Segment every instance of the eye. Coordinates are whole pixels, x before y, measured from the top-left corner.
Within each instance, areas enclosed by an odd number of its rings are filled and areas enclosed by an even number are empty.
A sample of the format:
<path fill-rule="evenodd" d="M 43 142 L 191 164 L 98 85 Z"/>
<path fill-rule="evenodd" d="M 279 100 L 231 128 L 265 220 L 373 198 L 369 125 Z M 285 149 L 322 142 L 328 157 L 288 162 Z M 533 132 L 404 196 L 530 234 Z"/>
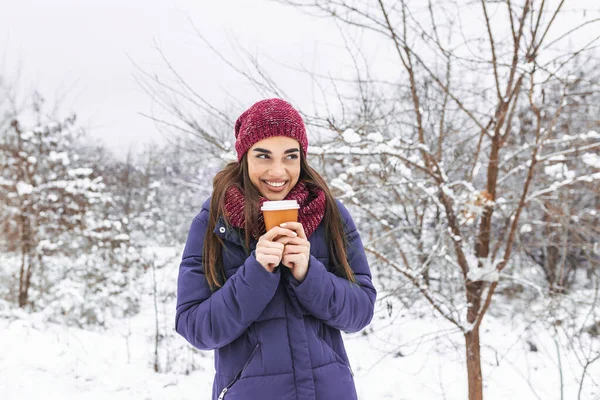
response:
<path fill-rule="evenodd" d="M 256 158 L 261 159 L 267 159 L 270 157 L 266 154 L 260 154 L 256 156 Z"/>
<path fill-rule="evenodd" d="M 287 158 L 291 160 L 293 160 L 298 159 L 298 155 L 296 154 L 292 154 L 287 157 Z"/>

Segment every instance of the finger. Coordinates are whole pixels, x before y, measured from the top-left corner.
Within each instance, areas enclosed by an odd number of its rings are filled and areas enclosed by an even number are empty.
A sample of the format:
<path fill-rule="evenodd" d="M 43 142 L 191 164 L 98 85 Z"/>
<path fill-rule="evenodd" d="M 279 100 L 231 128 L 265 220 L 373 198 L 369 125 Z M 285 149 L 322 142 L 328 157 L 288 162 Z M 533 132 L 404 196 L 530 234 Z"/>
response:
<path fill-rule="evenodd" d="M 272 228 L 266 233 L 259 238 L 259 241 L 274 241 L 275 238 L 279 236 L 283 236 L 296 237 L 298 234 L 293 230 L 288 229 L 277 226 L 276 226 Z"/>
<path fill-rule="evenodd" d="M 271 242 L 273 241 L 264 240 L 264 241 L 257 243 L 257 249 L 269 248 L 272 249 L 277 249 L 281 251 L 284 249 L 284 243 L 281 243 L 277 241 Z"/>
<path fill-rule="evenodd" d="M 282 258 L 281 262 L 283 265 L 291 269 L 295 266 L 295 264 L 292 259 L 292 255 L 286 255 Z"/>
<path fill-rule="evenodd" d="M 287 254 L 289 255 L 285 255 L 282 259 L 282 262 L 285 266 L 286 264 L 290 265 L 290 264 L 294 266 L 298 264 L 302 264 L 305 260 L 304 261 L 304 256 L 301 254 Z"/>
<path fill-rule="evenodd" d="M 290 254 L 285 256 L 282 259 L 282 264 L 285 260 L 285 263 L 292 264 L 294 268 L 295 267 L 299 265 L 307 265 L 307 263 L 306 259 L 303 254 Z"/>
<path fill-rule="evenodd" d="M 280 227 L 286 228 L 291 230 L 297 233 L 297 236 L 302 238 L 307 239 L 304 229 L 302 224 L 298 222 L 285 222 L 287 223 L 280 224 Z"/>
<path fill-rule="evenodd" d="M 282 237 L 278 238 L 275 242 L 284 244 L 285 245 L 293 244 L 296 245 L 309 245 L 309 244 L 308 240 L 298 237 L 293 237 L 285 236 L 287 237 Z"/>
<path fill-rule="evenodd" d="M 278 265 L 280 261 L 279 257 L 275 256 L 263 256 L 261 259 L 269 265 L 269 266 Z"/>
<path fill-rule="evenodd" d="M 261 249 L 257 251 L 258 254 L 271 255 L 277 256 L 280 257 L 283 255 L 283 251 L 282 249 L 268 248 L 266 249 Z"/>
<path fill-rule="evenodd" d="M 307 247 L 295 245 L 286 245 L 283 254 L 287 255 L 292 254 L 305 254 L 306 248 Z"/>

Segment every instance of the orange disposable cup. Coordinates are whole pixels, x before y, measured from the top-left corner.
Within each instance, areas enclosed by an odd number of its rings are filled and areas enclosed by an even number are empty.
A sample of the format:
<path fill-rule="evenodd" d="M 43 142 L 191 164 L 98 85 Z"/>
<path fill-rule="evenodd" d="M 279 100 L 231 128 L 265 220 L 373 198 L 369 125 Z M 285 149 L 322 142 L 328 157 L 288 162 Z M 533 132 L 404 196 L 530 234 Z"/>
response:
<path fill-rule="evenodd" d="M 299 205 L 296 200 L 283 200 L 281 201 L 265 201 L 261 209 L 264 219 L 267 232 L 272 228 L 286 222 L 297 222 Z"/>

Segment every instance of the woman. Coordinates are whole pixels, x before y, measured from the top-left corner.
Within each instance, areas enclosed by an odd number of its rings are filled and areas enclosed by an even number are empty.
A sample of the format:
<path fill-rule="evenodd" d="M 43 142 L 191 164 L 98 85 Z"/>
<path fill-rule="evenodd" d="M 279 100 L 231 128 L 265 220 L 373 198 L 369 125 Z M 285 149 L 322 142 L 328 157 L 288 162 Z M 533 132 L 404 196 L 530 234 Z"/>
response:
<path fill-rule="evenodd" d="M 281 99 L 268 99 L 256 103 L 239 117 L 235 126 L 237 162 L 231 163 L 214 177 L 212 196 L 192 222 L 179 270 L 176 321 L 176 331 L 197 348 L 204 350 L 215 349 L 215 375 L 212 400 L 348 400 L 357 398 L 353 377 L 340 332 L 356 332 L 368 325 L 372 319 L 376 292 L 371 281 L 371 273 L 358 232 L 346 208 L 334 198 L 323 179 L 306 162 L 308 142 L 302 118 L 291 105 Z M 282 224 L 266 232 L 260 208 L 264 200 L 296 199 L 300 205 L 299 222 Z"/>

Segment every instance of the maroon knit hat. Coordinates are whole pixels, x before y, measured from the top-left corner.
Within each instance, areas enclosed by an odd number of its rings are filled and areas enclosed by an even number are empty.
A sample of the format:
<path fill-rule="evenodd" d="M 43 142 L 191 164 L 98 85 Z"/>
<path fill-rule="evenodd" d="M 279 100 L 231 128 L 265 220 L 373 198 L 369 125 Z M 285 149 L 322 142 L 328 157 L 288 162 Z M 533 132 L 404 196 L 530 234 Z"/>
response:
<path fill-rule="evenodd" d="M 236 141 L 235 146 L 239 162 L 245 153 L 257 142 L 264 139 L 275 136 L 284 136 L 292 138 L 299 142 L 305 157 L 307 153 L 308 141 L 304 124 L 301 116 L 290 104 L 280 99 L 274 98 L 260 101 L 251 106 L 250 108 L 240 115 L 235 124 L 235 133 Z"/>

